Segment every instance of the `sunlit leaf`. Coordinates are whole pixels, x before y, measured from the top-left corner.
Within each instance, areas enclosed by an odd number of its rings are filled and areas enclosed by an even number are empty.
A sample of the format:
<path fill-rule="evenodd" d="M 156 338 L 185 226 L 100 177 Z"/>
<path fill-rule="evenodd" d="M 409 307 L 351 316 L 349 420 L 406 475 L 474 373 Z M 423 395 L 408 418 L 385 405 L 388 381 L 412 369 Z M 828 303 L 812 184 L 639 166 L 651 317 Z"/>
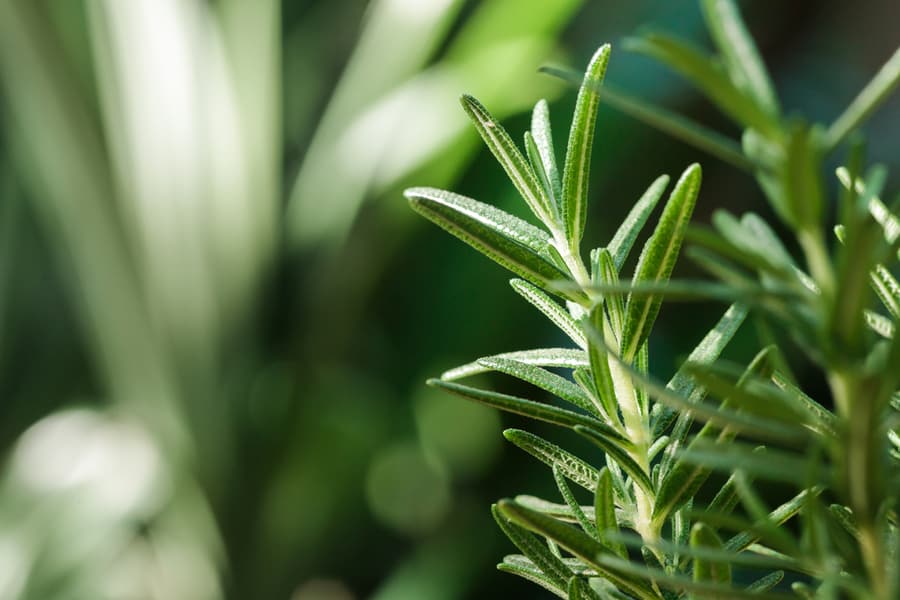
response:
<path fill-rule="evenodd" d="M 459 384 L 454 382 L 437 379 L 430 379 L 427 383 L 432 386 L 440 388 L 470 400 L 506 411 L 569 428 L 579 425 L 598 427 L 605 429 L 606 425 L 586 415 L 525 399 Z"/>
<path fill-rule="evenodd" d="M 510 441 L 550 467 L 555 467 L 570 480 L 591 492 L 595 490 L 599 476 L 599 471 L 588 463 L 555 445 L 531 433 L 516 429 L 509 429 L 504 432 L 504 436 Z"/>
<path fill-rule="evenodd" d="M 509 282 L 515 291 L 538 309 L 582 349 L 587 349 L 587 344 L 584 335 L 576 322 L 567 311 L 545 293 L 533 285 L 523 280 L 514 279 Z"/>
<path fill-rule="evenodd" d="M 565 274 L 553 265 L 545 254 L 549 238 L 547 233 L 497 208 L 451 192 L 429 188 L 412 188 L 405 191 L 412 208 L 428 219 L 511 271 L 537 285 L 546 288 L 549 282 L 568 278 Z M 570 298 L 578 298 L 578 294 L 569 294 Z"/>
<path fill-rule="evenodd" d="M 540 185 L 528 162 L 499 122 L 473 97 L 465 95 L 461 97 L 462 106 L 492 153 L 501 165 L 520 194 L 534 214 L 546 224 L 552 221 L 551 201 Z"/>
<path fill-rule="evenodd" d="M 681 177 L 670 195 L 658 225 L 644 247 L 636 269 L 634 280 L 639 281 L 659 282 L 668 280 L 677 258 L 688 222 L 691 217 L 700 186 L 701 172 L 699 165 L 695 164 L 687 169 Z M 626 308 L 626 319 L 621 348 L 621 355 L 625 361 L 630 362 L 642 344 L 646 341 L 659 310 L 661 299 L 654 296 L 629 299 Z"/>
<path fill-rule="evenodd" d="M 549 181 L 552 193 L 551 197 L 557 205 L 557 210 L 561 215 L 562 186 L 557 166 L 556 158 L 552 135 L 549 112 L 547 101 L 542 99 L 535 104 L 532 114 L 531 127 L 531 132 L 543 166 L 543 170 Z"/>
<path fill-rule="evenodd" d="M 544 348 L 503 353 L 483 358 L 503 358 L 535 366 L 575 369 L 589 366 L 589 360 L 586 352 L 569 348 Z M 441 375 L 442 380 L 451 381 L 482 373 L 490 370 L 477 360 L 470 363 L 448 370 Z"/>
<path fill-rule="evenodd" d="M 617 272 L 621 269 L 631 250 L 634 243 L 669 183 L 668 175 L 663 175 L 654 180 L 641 197 L 635 204 L 617 230 L 608 246 L 608 250 L 612 257 Z"/>
<path fill-rule="evenodd" d="M 618 441 L 607 433 L 588 426 L 577 425 L 575 430 L 594 443 L 615 460 L 620 466 L 648 495 L 653 496 L 655 492 L 649 476 L 627 452 L 627 446 Z"/>
<path fill-rule="evenodd" d="M 537 570 L 555 587 L 559 589 L 565 589 L 568 580 L 572 573 L 559 558 L 555 557 L 544 544 L 531 533 L 518 525 L 509 521 L 498 509 L 497 505 L 493 505 L 491 509 L 493 517 L 501 529 L 513 543 L 534 565 Z"/>
<path fill-rule="evenodd" d="M 599 103 L 599 91 L 597 87 L 604 77 L 610 54 L 610 46 L 606 44 L 598 49 L 592 58 L 585 73 L 584 82 L 579 91 L 568 141 L 563 177 L 562 212 L 565 227 L 566 237 L 572 249 L 576 250 L 581 239 L 586 221 L 590 164 L 597 110 Z"/>
<path fill-rule="evenodd" d="M 520 379 L 547 391 L 568 402 L 580 408 L 593 413 L 597 410 L 589 396 L 577 385 L 571 381 L 542 368 L 506 358 L 491 357 L 482 359 L 478 361 L 485 367 Z"/>

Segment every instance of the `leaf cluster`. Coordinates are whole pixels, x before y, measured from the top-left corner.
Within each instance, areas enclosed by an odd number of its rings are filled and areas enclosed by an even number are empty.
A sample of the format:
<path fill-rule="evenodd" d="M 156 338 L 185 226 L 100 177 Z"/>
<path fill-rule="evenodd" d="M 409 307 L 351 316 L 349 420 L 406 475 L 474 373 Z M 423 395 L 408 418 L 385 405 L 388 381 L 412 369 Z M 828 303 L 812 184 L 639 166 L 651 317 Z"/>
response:
<path fill-rule="evenodd" d="M 655 58 L 681 74 L 744 131 L 740 143 L 602 85 L 611 47 L 600 47 L 581 78 L 562 171 L 557 165 L 546 102 L 536 104 L 522 150 L 482 105 L 465 95 L 462 105 L 540 227 L 481 202 L 442 190 L 416 187 L 405 192 L 415 210 L 515 274 L 511 286 L 571 339 L 575 347 L 522 350 L 482 358 L 444 373 L 428 383 L 467 399 L 565 428 L 596 446 L 598 454 L 579 457 L 553 441 L 519 429 L 506 430 L 505 438 L 551 468 L 562 503 L 526 496 L 499 501 L 492 509 L 498 524 L 521 553 L 505 557 L 498 568 L 531 580 L 562 598 L 799 597 L 893 598 L 898 591 L 898 529 L 900 336 L 894 336 L 900 312 L 900 284 L 892 274 L 900 231 L 898 212 L 880 199 L 886 177 L 881 166 L 863 172 L 863 145 L 853 143 L 839 179 L 837 244 L 829 245 L 825 219 L 827 200 L 821 162 L 843 144 L 900 79 L 900 53 L 896 54 L 831 127 L 784 117 L 767 72 L 732 0 L 704 0 L 700 3 L 716 48 L 715 56 L 663 33 L 646 33 L 629 41 L 626 48 Z M 654 180 L 606 245 L 591 250 L 585 265 L 581 245 L 585 225 L 591 149 L 598 104 L 602 99 L 751 173 L 803 253 L 799 262 L 760 215 L 716 212 L 710 228 L 688 226 L 702 181 L 700 165 L 689 165 L 672 188 L 628 279 L 622 268 L 670 183 L 666 175 Z M 664 297 L 724 300 L 728 308 L 667 383 L 650 376 L 647 342 Z M 778 331 L 748 365 L 734 364 L 719 356 L 750 314 L 765 331 Z M 531 400 L 469 385 L 459 381 L 489 370 L 519 379 L 549 393 L 559 403 Z M 817 402 L 794 378 L 787 355 L 797 353 L 819 366 L 832 396 Z M 717 281 L 671 281 L 672 269 L 686 240 L 690 257 Z M 788 491 L 782 504 L 770 507 L 761 486 L 773 483 Z M 711 502 L 701 503 L 697 492 L 710 481 L 723 482 Z M 788 593 L 779 585 L 786 572 L 796 581 Z M 594 497 L 584 506 L 576 496 L 579 487 Z"/>

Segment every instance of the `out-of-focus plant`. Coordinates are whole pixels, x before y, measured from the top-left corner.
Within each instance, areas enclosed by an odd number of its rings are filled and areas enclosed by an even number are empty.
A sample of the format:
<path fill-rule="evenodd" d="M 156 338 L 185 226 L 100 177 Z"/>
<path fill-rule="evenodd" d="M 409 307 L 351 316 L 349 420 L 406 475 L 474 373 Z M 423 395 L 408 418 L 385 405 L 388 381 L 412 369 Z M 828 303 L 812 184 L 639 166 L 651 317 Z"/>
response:
<path fill-rule="evenodd" d="M 61 335 L 84 354 L 52 398 L 17 393 L 15 403 L 30 406 L 25 416 L 4 411 L 2 444 L 10 453 L 0 484 L 0 596 L 7 597 L 153 597 L 282 597 L 324 566 L 317 560 L 354 550 L 336 531 L 355 519 L 366 520 L 364 493 L 367 469 L 374 519 L 400 530 L 415 528 L 415 518 L 398 525 L 379 511 L 392 497 L 377 497 L 379 475 L 397 473 L 399 447 L 427 474 L 440 478 L 430 525 L 445 518 L 449 476 L 415 438 L 393 445 L 389 424 L 408 409 L 387 386 L 345 357 L 338 328 L 354 329 L 354 307 L 363 307 L 400 236 L 380 233 L 376 253 L 367 248 L 366 269 L 333 268 L 351 244 L 347 234 L 364 199 L 379 194 L 416 170 L 449 183 L 478 148 L 440 103 L 444 93 L 481 68 L 483 91 L 511 115 L 534 97 L 562 92 L 557 82 L 538 80 L 519 97 L 505 99 L 499 92 L 556 50 L 558 34 L 582 3 L 567 0 L 541 10 L 538 1 L 489 0 L 461 16 L 462 1 L 375 0 L 369 3 L 358 42 L 331 98 L 324 87 L 334 34 L 333 3 L 292 30 L 281 20 L 297 3 L 188 0 L 87 1 L 62 3 L 0 0 L 0 78 L 4 116 L 2 245 L 9 250 L 25 237 L 18 225 L 32 219 L 43 238 L 27 242 L 50 251 L 40 266 L 55 262 L 63 276 L 53 307 L 81 329 Z M 381 594 L 396 598 L 407 569 L 401 563 Z M 4 251 L 1 277 L 32 266 Z M 349 570 L 328 576 L 377 584 L 376 575 Z M 279 334 L 270 335 L 266 311 L 278 305 Z M 433 403 L 422 402 L 421 423 L 437 420 Z M 302 167 L 285 179 L 283 165 L 299 155 Z M 514 64 L 505 79 L 494 76 L 494 66 Z M 429 578 L 434 566 L 415 568 L 417 578 Z M 426 132 L 432 145 L 423 153 L 418 137 Z M 318 121 L 312 137 L 297 131 Z M 52 354 L 52 344 L 40 339 L 35 345 Z M 271 298 L 286 288 L 297 296 Z M 312 382 L 298 395 L 296 381 Z M 457 577 L 460 590 L 472 578 Z"/>
<path fill-rule="evenodd" d="M 788 572 L 796 597 L 893 599 L 900 590 L 897 510 L 900 458 L 898 386 L 900 379 L 900 336 L 894 336 L 900 312 L 900 286 L 891 272 L 900 236 L 900 218 L 878 198 L 886 179 L 883 167 L 863 171 L 862 144 L 855 143 L 838 175 L 843 186 L 837 201 L 837 245 L 828 244 L 827 207 L 822 161 L 857 129 L 900 80 L 900 50 L 830 127 L 783 116 L 766 71 L 733 1 L 703 0 L 701 6 L 719 55 L 714 57 L 665 34 L 647 33 L 629 41 L 626 47 L 653 56 L 681 73 L 745 131 L 739 145 L 688 120 L 615 92 L 609 98 L 615 105 L 754 174 L 769 203 L 801 248 L 803 263 L 798 264 L 767 222 L 751 212 L 739 218 L 720 210 L 713 215 L 713 228 L 687 228 L 700 185 L 700 166 L 690 166 L 677 182 L 629 281 L 620 281 L 620 269 L 667 183 L 665 178 L 656 179 L 608 244 L 590 252 L 590 269 L 583 263 L 581 249 L 592 138 L 610 46 L 599 49 L 582 78 L 562 173 L 555 162 L 545 103 L 536 104 L 524 154 L 481 104 L 465 95 L 462 105 L 542 228 L 468 197 L 430 188 L 412 188 L 405 193 L 418 212 L 516 274 L 512 286 L 574 341 L 575 348 L 525 350 L 490 356 L 449 371 L 429 383 L 468 399 L 575 431 L 606 454 L 602 467 L 527 431 L 506 430 L 505 437 L 551 467 L 563 504 L 524 495 L 494 506 L 496 522 L 523 554 L 507 556 L 498 568 L 534 581 L 562 598 L 784 597 L 776 588 Z M 719 299 L 734 303 L 665 385 L 648 374 L 647 338 L 664 297 Z M 747 366 L 720 360 L 719 355 L 749 311 L 776 325 L 778 333 Z M 541 388 L 572 406 L 564 408 L 466 385 L 456 380 L 487 371 L 504 373 Z M 816 401 L 791 374 L 786 356 L 801 354 L 820 368 L 832 397 Z M 669 280 L 683 239 L 693 241 L 689 255 L 720 282 Z M 711 501 L 699 492 L 719 471 L 727 476 Z M 773 511 L 766 500 L 773 482 L 788 498 Z M 581 506 L 569 482 L 593 493 L 593 505 Z M 571 380 L 547 369 L 568 369 Z"/>

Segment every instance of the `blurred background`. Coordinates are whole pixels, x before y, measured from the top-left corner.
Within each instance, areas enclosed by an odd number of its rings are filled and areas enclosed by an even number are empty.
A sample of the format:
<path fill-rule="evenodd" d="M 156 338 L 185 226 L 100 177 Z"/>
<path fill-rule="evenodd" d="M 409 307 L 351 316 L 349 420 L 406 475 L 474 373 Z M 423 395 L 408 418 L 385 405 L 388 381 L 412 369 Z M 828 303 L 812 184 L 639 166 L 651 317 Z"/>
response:
<path fill-rule="evenodd" d="M 450 188 L 524 216 L 524 206 L 465 120 L 457 99 L 462 92 L 476 95 L 520 140 L 535 100 L 548 98 L 560 157 L 575 97 L 571 86 L 536 71 L 545 64 L 581 69 L 601 42 L 614 44 L 607 82 L 734 136 L 737 131 L 673 75 L 646 59 L 616 50 L 622 38 L 642 26 L 661 27 L 710 46 L 694 1 L 466 0 L 0 0 L 0 598 L 289 598 L 297 600 L 546 597 L 539 589 L 493 568 L 512 548 L 490 519 L 490 502 L 521 492 L 555 498 L 551 473 L 502 441 L 501 429 L 521 422 L 427 389 L 424 378 L 484 354 L 566 343 L 538 313 L 511 293 L 505 272 L 411 213 L 400 193 L 408 184 Z M 792 2 L 766 1 L 741 5 L 787 108 L 827 122 L 834 118 L 898 45 L 896 0 Z M 661 172 L 677 176 L 689 162 L 702 161 L 705 179 L 695 220 L 706 221 L 713 207 L 767 212 L 751 178 L 606 107 L 600 107 L 586 244 L 603 245 L 639 193 Z M 665 306 L 651 350 L 651 370 L 664 378 L 721 313 L 719 305 Z M 896 168 L 900 159 L 900 105 L 895 98 L 869 122 L 871 157 Z M 756 343 L 752 327 L 728 351 L 747 357 Z M 512 393 L 535 394 L 499 378 L 495 385 Z"/>

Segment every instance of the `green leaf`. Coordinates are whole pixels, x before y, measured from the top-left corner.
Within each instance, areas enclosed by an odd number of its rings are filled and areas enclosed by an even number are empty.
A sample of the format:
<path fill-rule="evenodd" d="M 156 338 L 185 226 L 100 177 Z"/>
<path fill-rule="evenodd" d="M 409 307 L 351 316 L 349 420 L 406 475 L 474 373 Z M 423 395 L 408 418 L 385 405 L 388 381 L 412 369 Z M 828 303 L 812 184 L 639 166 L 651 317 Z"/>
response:
<path fill-rule="evenodd" d="M 568 348 L 546 348 L 503 353 L 483 358 L 504 358 L 535 366 L 574 369 L 588 367 L 589 363 L 587 355 L 584 351 Z M 446 371 L 441 375 L 441 379 L 448 381 L 456 380 L 489 371 L 478 360 Z"/>
<path fill-rule="evenodd" d="M 573 574 L 561 560 L 552 554 L 547 547 L 530 532 L 506 518 L 496 504 L 491 507 L 492 515 L 503 532 L 513 543 L 556 588 L 565 589 L 568 580 Z"/>
<path fill-rule="evenodd" d="M 748 311 L 746 306 L 741 304 L 733 304 L 726 311 L 716 324 L 691 352 L 686 361 L 666 385 L 666 388 L 679 395 L 694 401 L 702 400 L 703 390 L 697 388 L 695 379 L 691 376 L 686 367 L 687 364 L 710 364 L 714 362 L 731 340 L 746 318 Z M 675 411 L 658 404 L 660 411 L 652 425 L 653 436 L 658 436 L 667 428 Z"/>
<path fill-rule="evenodd" d="M 600 403 L 600 407 L 605 415 L 608 422 L 616 426 L 621 424 L 614 385 L 604 345 L 596 343 L 594 336 L 588 335 L 588 353 L 592 378 L 595 385 L 596 396 Z M 607 333 L 605 319 L 605 315 L 602 305 L 596 305 L 591 310 L 590 316 L 582 321 L 588 327 L 587 331 L 597 330 L 600 336 L 605 338 Z"/>
<path fill-rule="evenodd" d="M 829 128 L 825 140 L 825 147 L 829 150 L 833 149 L 843 141 L 847 135 L 860 126 L 894 90 L 900 83 L 900 48 L 898 48 L 873 78 Z"/>
<path fill-rule="evenodd" d="M 504 561 L 496 566 L 499 571 L 519 576 L 547 590 L 557 596 L 565 600 L 567 596 L 566 592 L 554 584 L 554 582 L 535 566 L 527 566 L 521 562 L 508 562 L 505 558 Z"/>
<path fill-rule="evenodd" d="M 894 319 L 900 319 L 900 285 L 890 272 L 882 264 L 876 264 L 871 274 L 871 279 L 873 288 L 884 306 L 890 313 Z"/>
<path fill-rule="evenodd" d="M 431 221 L 514 273 L 541 287 L 547 288 L 549 282 L 568 278 L 565 274 L 552 264 L 546 254 L 546 248 L 550 240 L 546 232 L 494 207 L 454 193 L 430 188 L 412 188 L 404 191 L 413 209 Z M 570 293 L 566 296 L 579 301 L 581 295 Z"/>
<path fill-rule="evenodd" d="M 570 578 L 567 596 L 568 600 L 583 600 L 586 598 L 596 598 L 597 596 L 588 586 L 585 581 L 577 577 Z"/>
<path fill-rule="evenodd" d="M 730 585 L 732 580 L 730 563 L 694 558 L 693 569 L 693 577 L 695 581 L 712 581 Z M 722 541 L 712 528 L 702 523 L 696 523 L 691 531 L 690 544 L 693 548 L 708 548 L 719 550 L 723 548 Z"/>
<path fill-rule="evenodd" d="M 638 38 L 629 38 L 626 42 L 626 49 L 644 54 L 660 61 L 679 73 L 694 85 L 727 115 L 746 128 L 753 128 L 769 138 L 778 139 L 781 131 L 777 122 L 731 82 L 720 64 L 692 45 L 667 35 L 656 33 L 647 33 Z"/>
<path fill-rule="evenodd" d="M 627 551 L 623 545 L 610 536 L 619 533 L 619 526 L 616 517 L 614 499 L 614 487 L 611 474 L 608 468 L 602 468 L 599 474 L 595 495 L 594 509 L 596 528 L 599 533 L 602 542 L 614 553 L 624 558 L 628 557 Z"/>
<path fill-rule="evenodd" d="M 774 384 L 786 392 L 794 396 L 798 403 L 802 404 L 807 412 L 813 416 L 819 431 L 824 434 L 834 437 L 837 437 L 838 425 L 838 421 L 835 414 L 817 402 L 795 385 L 781 372 L 775 371 L 772 376 L 772 380 Z"/>
<path fill-rule="evenodd" d="M 757 214 L 752 212 L 748 212 L 741 216 L 741 225 L 749 232 L 751 237 L 756 238 L 758 246 L 765 247 L 767 253 L 774 264 L 795 265 L 795 262 L 777 235 L 772 229 L 768 223 Z"/>
<path fill-rule="evenodd" d="M 713 224 L 722 236 L 723 240 L 736 247 L 740 255 L 751 256 L 765 263 L 761 270 L 777 275 L 791 274 L 792 262 L 781 244 L 767 226 L 757 226 L 756 230 L 745 227 L 743 220 L 740 221 L 726 211 L 719 209 L 713 213 Z M 774 237 L 775 244 L 770 246 L 768 242 L 772 242 Z M 762 240 L 759 233 L 763 234 Z"/>
<path fill-rule="evenodd" d="M 539 460 L 552 468 L 557 466 L 563 474 L 572 481 L 587 490 L 593 492 L 596 487 L 599 476 L 599 471 L 588 463 L 555 445 L 531 433 L 516 429 L 506 429 L 504 433 L 504 437 Z"/>
<path fill-rule="evenodd" d="M 591 413 L 596 413 L 597 409 L 593 404 L 592 399 L 576 384 L 556 374 L 535 366 L 505 358 L 492 357 L 483 359 L 479 361 L 485 367 L 520 379 L 547 391 L 568 402 Z"/>
<path fill-rule="evenodd" d="M 589 426 L 574 426 L 575 431 L 579 433 L 594 443 L 615 460 L 626 473 L 651 497 L 655 496 L 655 491 L 649 476 L 627 452 L 627 446 L 605 432 Z"/>
<path fill-rule="evenodd" d="M 577 523 L 578 521 L 568 504 L 564 504 L 552 502 L 534 496 L 526 495 L 519 495 L 514 498 L 517 503 L 537 511 L 542 512 L 560 520 L 573 523 Z M 581 509 L 589 519 L 594 518 L 594 508 L 589 506 L 581 506 Z"/>
<path fill-rule="evenodd" d="M 652 517 L 653 522 L 659 527 L 671 513 L 692 499 L 709 476 L 710 470 L 680 458 L 669 470 L 669 462 L 680 452 L 681 438 L 668 454 L 665 466 L 660 472 L 661 481 L 657 495 Z M 698 444 L 715 436 L 719 443 L 727 442 L 734 438 L 735 434 L 726 428 L 718 432 L 715 427 L 707 423 L 688 447 L 695 448 Z M 764 350 L 753 361 L 739 383 L 740 386 L 753 374 L 766 369 Z M 722 407 L 727 405 L 728 399 L 723 402 Z M 695 375 L 694 380 L 702 384 Z M 704 363 L 708 368 L 711 363 Z"/>
<path fill-rule="evenodd" d="M 797 229 L 812 228 L 820 228 L 825 201 L 823 190 L 821 170 L 821 152 L 817 129 L 811 129 L 801 122 L 796 120 L 791 124 L 787 147 L 787 160 L 782 184 L 786 192 L 787 206 L 789 213 L 789 223 Z"/>
<path fill-rule="evenodd" d="M 668 184 L 669 180 L 668 175 L 660 175 L 647 189 L 631 210 L 617 230 L 608 246 L 608 251 L 612 255 L 616 273 L 620 271 L 631 250 L 634 243 Z"/>
<path fill-rule="evenodd" d="M 718 546 L 706 545 L 687 545 L 698 526 L 711 530 L 708 525 L 698 523 L 688 534 L 688 540 L 683 544 L 660 539 L 650 542 L 643 540 L 640 536 L 629 533 L 621 533 L 616 535 L 617 539 L 629 547 L 637 549 L 642 547 L 654 549 L 669 555 L 679 555 L 704 561 L 730 564 L 734 566 L 741 566 L 755 568 L 772 568 L 777 567 L 789 569 L 798 569 L 798 561 L 786 556 L 770 552 L 765 553 L 759 552 L 760 548 L 751 546 L 748 550 L 740 553 L 726 550 L 720 540 Z"/>
<path fill-rule="evenodd" d="M 557 210 L 561 213 L 562 186 L 557 166 L 551 128 L 548 103 L 542 99 L 535 104 L 532 114 L 531 125 L 531 132 L 540 157 L 544 172 L 550 182 L 551 196 L 556 204 Z"/>
<path fill-rule="evenodd" d="M 658 225 L 645 245 L 638 263 L 634 279 L 637 282 L 658 282 L 667 281 L 673 269 L 687 225 L 692 213 L 699 190 L 701 177 L 700 165 L 694 164 L 689 167 L 681 177 L 670 195 Z M 626 308 L 626 319 L 621 349 L 621 355 L 626 362 L 631 362 L 640 346 L 646 341 L 659 310 L 661 299 L 655 296 L 629 299 Z"/>
<path fill-rule="evenodd" d="M 865 322 L 867 326 L 880 336 L 886 339 L 892 339 L 894 336 L 895 327 L 893 322 L 889 319 L 881 315 L 866 309 L 864 315 Z"/>
<path fill-rule="evenodd" d="M 499 510 L 505 517 L 527 529 L 553 540 L 560 546 L 595 568 L 599 574 L 612 582 L 622 590 L 641 598 L 657 598 L 658 596 L 641 577 L 626 575 L 602 559 L 606 551 L 602 545 L 584 533 L 568 525 L 541 513 L 529 509 L 509 500 L 501 500 L 498 504 Z M 624 563 L 623 559 L 618 558 L 616 563 Z"/>
<path fill-rule="evenodd" d="M 553 223 L 551 201 L 540 185 L 526 158 L 521 153 L 505 130 L 484 107 L 474 98 L 464 94 L 461 98 L 462 106 L 492 153 L 501 165 L 520 194 L 536 217 L 545 223 Z"/>
<path fill-rule="evenodd" d="M 609 316 L 612 331 L 618 343 L 624 329 L 625 315 L 625 311 L 624 300 L 621 294 L 611 294 L 604 297 L 604 303 Z M 617 285 L 619 282 L 617 271 L 610 253 L 607 249 L 598 249 L 598 253 L 597 257 L 599 281 L 604 284 Z"/>
<path fill-rule="evenodd" d="M 759 594 L 763 594 L 769 591 L 779 584 L 784 577 L 784 571 L 779 570 L 764 576 L 750 584 L 746 589 L 746 591 Z"/>
<path fill-rule="evenodd" d="M 499 393 L 463 385 L 453 382 L 436 379 L 431 379 L 426 382 L 431 386 L 441 388 L 464 398 L 506 411 L 569 428 L 579 425 L 598 427 L 605 430 L 609 427 L 591 417 L 549 405 Z"/>
<path fill-rule="evenodd" d="M 587 349 L 587 343 L 583 333 L 571 315 L 556 302 L 537 287 L 523 280 L 513 279 L 509 282 L 517 293 L 538 309 L 582 349 Z"/>
<path fill-rule="evenodd" d="M 578 523 L 586 533 L 595 539 L 601 541 L 596 525 L 585 514 L 565 480 L 565 476 L 558 465 L 554 464 L 552 468 L 554 479 L 561 494 L 564 500 L 569 506 Z"/>
<path fill-rule="evenodd" d="M 805 485 L 801 477 L 810 467 L 807 458 L 802 455 L 768 448 L 765 453 L 753 452 L 754 448 L 732 442 L 726 445 L 710 443 L 705 440 L 699 440 L 680 454 L 683 461 L 715 470 L 730 472 L 739 469 L 757 478 L 797 485 Z M 820 478 L 824 479 L 824 474 L 819 474 Z"/>
<path fill-rule="evenodd" d="M 524 145 L 529 162 L 545 196 L 550 199 L 550 205 L 548 209 L 553 216 L 554 220 L 557 220 L 556 212 L 558 209 L 549 175 L 545 172 L 545 168 L 541 158 L 540 152 L 531 132 L 526 131 L 524 135 Z"/>
<path fill-rule="evenodd" d="M 756 104 L 769 115 L 777 117 L 779 113 L 778 102 L 771 81 L 754 42 L 743 22 L 736 4 L 733 0 L 702 0 L 701 5 L 706 22 L 717 48 L 722 56 L 730 78 L 737 87 L 753 98 Z"/>
<path fill-rule="evenodd" d="M 610 47 L 608 43 L 598 49 L 592 58 L 585 73 L 583 83 L 579 91 L 569 137 L 563 175 L 562 212 L 566 236 L 572 250 L 577 251 L 583 232 L 586 220 L 590 166 L 590 162 L 599 97 L 598 85 L 603 79 L 609 59 Z"/>
<path fill-rule="evenodd" d="M 643 100 L 609 85 L 603 85 L 603 92 L 600 98 L 601 102 L 656 129 L 705 152 L 741 170 L 752 171 L 755 164 L 743 154 L 741 146 L 731 139 L 684 116 Z M 581 80 L 581 74 L 569 69 L 550 66 L 543 66 L 540 71 L 577 85 Z"/>

